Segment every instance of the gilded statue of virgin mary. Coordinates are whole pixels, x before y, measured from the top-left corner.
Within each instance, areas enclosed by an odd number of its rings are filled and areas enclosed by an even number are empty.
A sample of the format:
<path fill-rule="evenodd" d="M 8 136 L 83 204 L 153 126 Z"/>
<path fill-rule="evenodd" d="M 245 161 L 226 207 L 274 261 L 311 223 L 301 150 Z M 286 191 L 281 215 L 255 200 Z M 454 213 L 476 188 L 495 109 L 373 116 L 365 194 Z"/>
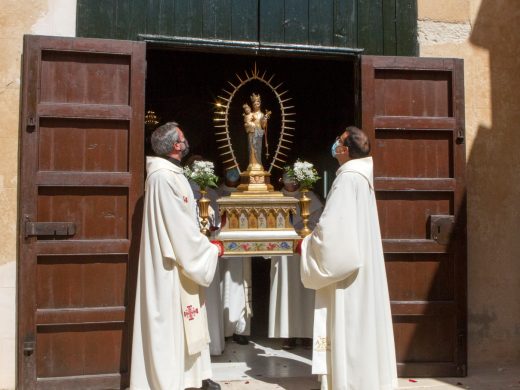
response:
<path fill-rule="evenodd" d="M 244 128 L 248 136 L 248 142 L 249 162 L 248 171 L 253 170 L 263 170 L 262 159 L 262 142 L 265 138 L 266 149 L 268 147 L 266 130 L 267 132 L 267 123 L 271 113 L 270 111 L 266 111 L 265 114 L 261 111 L 261 98 L 259 94 L 254 93 L 250 96 L 252 107 L 247 104 L 243 105 Z"/>

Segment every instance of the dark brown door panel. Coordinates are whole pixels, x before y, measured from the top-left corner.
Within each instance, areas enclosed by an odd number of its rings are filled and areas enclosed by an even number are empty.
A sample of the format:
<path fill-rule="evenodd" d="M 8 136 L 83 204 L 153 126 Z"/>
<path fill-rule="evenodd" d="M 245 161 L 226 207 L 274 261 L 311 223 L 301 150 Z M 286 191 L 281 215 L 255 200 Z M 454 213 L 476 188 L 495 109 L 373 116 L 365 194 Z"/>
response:
<path fill-rule="evenodd" d="M 369 136 L 372 144 L 376 193 L 392 308 L 399 375 L 404 376 L 457 376 L 466 374 L 466 239 L 464 113 L 463 61 L 454 59 L 362 56 L 362 126 Z"/>
<path fill-rule="evenodd" d="M 89 39 L 26 36 L 24 42 L 21 131 L 18 290 L 18 389 L 124 388 L 128 383 L 131 324 L 138 243 L 140 231 L 135 221 L 140 221 L 137 205 L 143 191 L 143 132 L 145 61 L 145 43 Z"/>

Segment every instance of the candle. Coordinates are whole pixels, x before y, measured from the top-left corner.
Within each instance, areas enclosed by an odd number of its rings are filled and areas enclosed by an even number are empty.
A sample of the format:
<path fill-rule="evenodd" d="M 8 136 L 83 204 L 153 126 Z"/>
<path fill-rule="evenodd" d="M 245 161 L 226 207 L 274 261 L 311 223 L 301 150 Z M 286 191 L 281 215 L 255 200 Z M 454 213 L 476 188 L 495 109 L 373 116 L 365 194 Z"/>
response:
<path fill-rule="evenodd" d="M 325 169 L 324 171 L 323 174 L 323 197 L 325 198 L 327 197 L 328 185 L 328 173 Z"/>

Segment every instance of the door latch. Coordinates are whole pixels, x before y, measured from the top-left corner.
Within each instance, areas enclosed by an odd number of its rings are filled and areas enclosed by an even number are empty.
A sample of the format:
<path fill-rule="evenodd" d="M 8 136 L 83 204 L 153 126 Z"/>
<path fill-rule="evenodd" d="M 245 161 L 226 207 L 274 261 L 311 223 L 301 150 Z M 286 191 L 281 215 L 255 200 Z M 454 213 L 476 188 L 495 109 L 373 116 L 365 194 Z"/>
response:
<path fill-rule="evenodd" d="M 26 356 L 30 356 L 34 353 L 35 347 L 35 341 L 33 336 L 27 336 L 23 344 L 23 354 Z"/>
<path fill-rule="evenodd" d="M 34 132 L 36 128 L 36 121 L 34 116 L 28 116 L 26 122 L 26 128 L 27 132 Z"/>
<path fill-rule="evenodd" d="M 453 229 L 455 219 L 453 215 L 430 215 L 430 239 L 437 241 L 439 244 L 444 245 L 449 243 Z"/>
<path fill-rule="evenodd" d="M 465 136 L 463 128 L 459 128 L 460 129 L 457 129 L 456 137 L 456 141 L 459 145 L 460 144 L 464 143 Z"/>

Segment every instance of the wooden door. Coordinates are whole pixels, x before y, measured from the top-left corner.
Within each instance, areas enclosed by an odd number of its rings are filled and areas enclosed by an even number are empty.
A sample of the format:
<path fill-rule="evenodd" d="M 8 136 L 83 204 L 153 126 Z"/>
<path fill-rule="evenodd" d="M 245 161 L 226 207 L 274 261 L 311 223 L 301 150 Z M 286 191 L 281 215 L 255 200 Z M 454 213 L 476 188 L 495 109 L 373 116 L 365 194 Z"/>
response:
<path fill-rule="evenodd" d="M 464 172 L 465 168 L 463 62 L 455 59 L 362 56 L 362 126 L 371 139 L 375 170 L 374 175 L 393 317 L 399 375 L 404 376 L 466 376 L 466 228 Z"/>
<path fill-rule="evenodd" d="M 18 290 L 17 380 L 19 389 L 121 388 L 128 384 L 132 311 L 141 214 L 138 205 L 143 192 L 145 43 L 107 40 L 26 36 L 24 40 L 21 125 Z"/>

